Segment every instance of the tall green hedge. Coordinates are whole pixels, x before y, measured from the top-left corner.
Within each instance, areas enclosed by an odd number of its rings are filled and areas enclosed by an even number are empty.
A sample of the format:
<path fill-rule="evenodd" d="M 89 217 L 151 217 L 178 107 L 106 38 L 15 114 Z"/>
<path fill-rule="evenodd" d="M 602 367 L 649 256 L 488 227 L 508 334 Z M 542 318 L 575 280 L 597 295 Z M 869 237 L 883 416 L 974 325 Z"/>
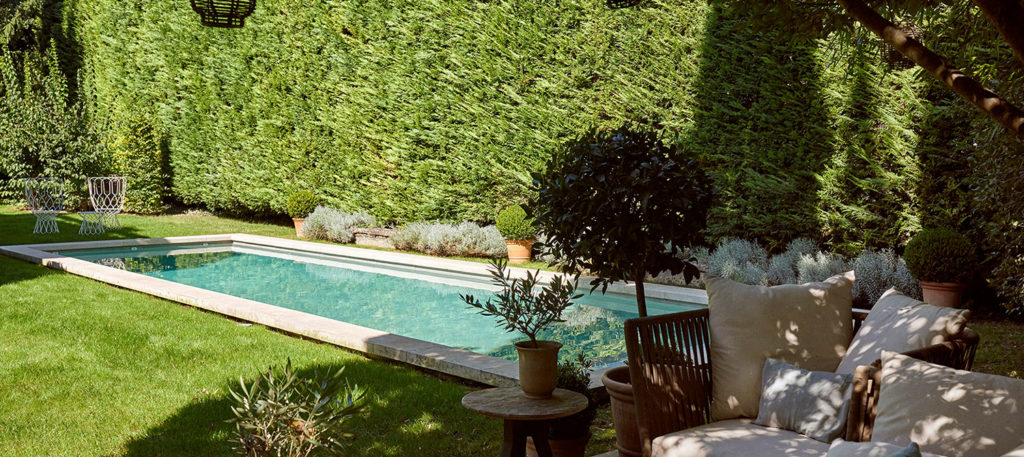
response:
<path fill-rule="evenodd" d="M 97 116 L 122 118 L 141 107 L 153 110 L 169 149 L 173 195 L 187 203 L 240 212 L 283 213 L 286 195 L 298 189 L 314 189 L 334 207 L 371 212 L 381 221 L 492 219 L 498 209 L 530 198 L 528 173 L 538 168 L 557 144 L 593 125 L 613 125 L 625 120 L 654 124 L 681 143 L 707 156 L 720 196 L 707 227 L 711 237 L 742 236 L 777 246 L 797 236 L 810 236 L 850 251 L 866 245 L 890 246 L 904 240 L 919 225 L 916 162 L 922 102 L 910 72 L 892 72 L 877 63 L 872 50 L 849 50 L 837 57 L 825 42 L 792 39 L 783 25 L 752 25 L 745 12 L 707 0 L 649 0 L 638 8 L 610 9 L 604 0 L 359 0 L 339 1 L 262 0 L 243 30 L 203 29 L 185 1 L 68 0 L 66 20 L 82 56 L 83 89 L 94 101 Z"/>

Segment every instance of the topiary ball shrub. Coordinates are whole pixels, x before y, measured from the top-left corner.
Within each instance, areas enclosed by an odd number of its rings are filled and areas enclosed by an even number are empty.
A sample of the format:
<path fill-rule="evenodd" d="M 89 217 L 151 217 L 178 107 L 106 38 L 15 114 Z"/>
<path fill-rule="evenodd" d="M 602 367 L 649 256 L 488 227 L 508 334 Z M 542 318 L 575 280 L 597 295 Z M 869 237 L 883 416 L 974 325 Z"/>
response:
<path fill-rule="evenodd" d="M 289 216 L 296 219 L 301 219 L 305 218 L 316 209 L 320 202 L 320 200 L 316 195 L 309 191 L 298 191 L 291 194 L 288 198 L 286 205 L 286 210 Z"/>
<path fill-rule="evenodd" d="M 503 237 L 508 240 L 527 240 L 534 239 L 535 235 L 533 225 L 534 219 L 528 217 L 526 212 L 521 206 L 509 206 L 498 213 L 496 220 L 496 227 Z"/>
<path fill-rule="evenodd" d="M 712 185 L 698 154 L 669 145 L 656 133 L 627 123 L 616 129 L 592 129 L 553 154 L 544 171 L 533 175 L 537 193 L 535 211 L 537 228 L 547 236 L 545 252 L 563 260 L 562 267 L 569 271 L 588 271 L 598 277 L 590 284 L 595 288 L 622 280 L 634 282 L 639 315 L 646 316 L 646 305 L 643 285 L 647 275 L 657 275 L 666 270 L 674 274 L 683 273 L 687 281 L 700 275 L 696 266 L 679 257 L 683 249 L 700 243 L 712 198 Z"/>
<path fill-rule="evenodd" d="M 948 228 L 924 229 L 908 242 L 904 254 L 907 268 L 914 277 L 921 281 L 962 283 L 970 279 L 976 265 L 975 250 L 968 239 L 964 236 Z"/>

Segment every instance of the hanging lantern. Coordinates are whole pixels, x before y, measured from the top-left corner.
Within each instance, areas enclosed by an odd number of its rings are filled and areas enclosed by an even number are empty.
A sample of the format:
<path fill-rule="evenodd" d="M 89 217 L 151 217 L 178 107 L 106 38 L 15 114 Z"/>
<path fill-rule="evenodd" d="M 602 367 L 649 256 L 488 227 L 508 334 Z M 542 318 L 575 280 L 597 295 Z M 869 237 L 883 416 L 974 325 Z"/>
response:
<path fill-rule="evenodd" d="M 200 15 L 202 25 L 210 27 L 231 28 L 239 28 L 243 26 L 245 18 L 249 16 L 253 11 L 255 6 L 255 0 L 190 0 L 191 6 L 194 11 Z"/>

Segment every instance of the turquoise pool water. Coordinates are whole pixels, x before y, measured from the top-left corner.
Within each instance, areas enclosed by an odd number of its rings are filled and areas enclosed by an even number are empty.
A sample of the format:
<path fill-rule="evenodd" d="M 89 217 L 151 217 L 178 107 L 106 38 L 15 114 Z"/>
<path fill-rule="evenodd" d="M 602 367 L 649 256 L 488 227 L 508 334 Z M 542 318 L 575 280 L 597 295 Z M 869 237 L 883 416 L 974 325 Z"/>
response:
<path fill-rule="evenodd" d="M 485 297 L 492 293 L 488 277 L 439 271 L 406 266 L 249 246 L 229 245 L 179 245 L 170 247 L 68 251 L 61 254 L 171 281 L 321 316 L 378 330 L 514 360 L 513 342 L 523 339 L 522 335 L 508 333 L 497 327 L 493 319 L 479 315 L 459 298 L 459 293 Z M 561 358 L 570 359 L 582 352 L 600 367 L 624 361 L 623 322 L 635 316 L 635 299 L 631 296 L 611 294 L 603 295 L 599 292 L 583 296 L 564 316 L 566 322 L 556 324 L 540 337 L 563 343 Z M 658 314 L 695 309 L 700 305 L 648 300 L 649 313 Z M 589 292 L 589 285 L 581 284 L 580 292 Z"/>

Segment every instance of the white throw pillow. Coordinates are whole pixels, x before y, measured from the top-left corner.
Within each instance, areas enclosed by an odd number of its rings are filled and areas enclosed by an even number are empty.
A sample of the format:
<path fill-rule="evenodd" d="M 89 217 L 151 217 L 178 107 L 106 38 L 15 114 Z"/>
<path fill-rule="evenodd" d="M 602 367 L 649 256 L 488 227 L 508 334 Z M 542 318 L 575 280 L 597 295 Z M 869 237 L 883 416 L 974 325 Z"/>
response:
<path fill-rule="evenodd" d="M 779 359 L 804 369 L 816 371 L 834 371 L 844 354 L 852 332 L 852 291 L 854 276 L 852 271 L 820 282 L 797 285 L 784 285 L 772 287 L 746 285 L 722 278 L 707 276 L 705 280 L 709 301 L 710 355 L 712 366 L 712 419 L 719 420 L 740 417 L 757 417 L 763 367 L 767 358 Z"/>
<path fill-rule="evenodd" d="M 944 342 L 961 333 L 969 315 L 969 310 L 933 306 L 903 295 L 894 289 L 890 289 L 882 296 L 871 310 L 850 345 L 846 355 L 836 370 L 837 373 L 853 374 L 858 366 L 870 365 L 880 358 L 882 351 L 887 350 L 901 353 Z"/>
<path fill-rule="evenodd" d="M 894 352 L 884 351 L 882 358 L 883 364 L 876 419 L 873 427 L 872 440 L 906 445 L 912 441 L 918 443 L 923 451 L 940 452 L 950 457 L 999 457 L 1024 443 L 1024 380 L 952 369 L 918 360 Z"/>
<path fill-rule="evenodd" d="M 840 439 L 833 442 L 826 456 L 824 457 L 888 457 L 897 452 L 901 451 L 905 446 L 901 446 L 887 443 L 873 442 L 851 442 Z M 922 452 L 922 457 L 942 457 L 940 455 Z"/>

